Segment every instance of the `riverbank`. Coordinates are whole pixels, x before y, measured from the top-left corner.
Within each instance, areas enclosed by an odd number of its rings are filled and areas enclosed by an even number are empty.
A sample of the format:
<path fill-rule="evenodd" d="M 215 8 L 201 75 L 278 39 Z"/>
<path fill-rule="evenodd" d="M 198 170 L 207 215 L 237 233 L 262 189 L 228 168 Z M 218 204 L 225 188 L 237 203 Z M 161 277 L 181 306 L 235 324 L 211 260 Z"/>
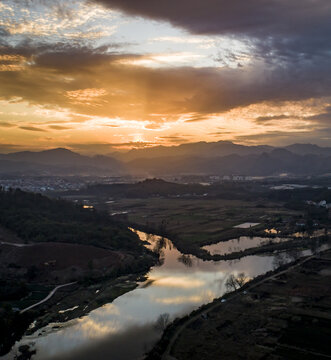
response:
<path fill-rule="evenodd" d="M 244 257 L 237 261 L 203 261 L 193 256 L 187 256 L 178 251 L 169 239 L 137 231 L 138 235 L 143 243 L 150 249 L 159 249 L 160 259 L 158 266 L 152 267 L 148 274 L 148 279 L 135 289 L 118 297 L 114 301 L 99 307 L 84 316 L 67 321 L 62 324 L 54 324 L 51 319 L 46 319 L 50 324 L 37 330 L 31 329 L 31 336 L 25 336 L 4 359 L 8 360 L 13 358 L 17 353 L 19 347 L 33 343 L 32 349 L 36 350 L 35 359 L 42 360 L 59 359 L 102 360 L 106 358 L 119 359 L 130 359 L 141 358 L 160 338 L 167 323 L 177 317 L 181 317 L 204 304 L 208 304 L 225 293 L 228 279 L 240 273 L 244 273 L 247 280 L 268 272 L 281 265 L 282 261 L 288 262 L 292 259 L 285 254 L 281 260 L 277 254 Z M 61 309 L 61 316 L 66 317 L 70 312 L 74 318 L 76 306 Z M 95 287 L 90 290 L 97 291 Z M 56 342 L 56 347 L 52 346 Z"/>
<path fill-rule="evenodd" d="M 195 247 L 187 246 L 186 243 L 183 243 L 178 235 L 155 229 L 152 233 L 162 237 L 171 238 L 178 250 L 182 253 L 188 255 L 193 255 L 205 261 L 210 261 L 233 260 L 252 255 L 267 254 L 275 252 L 293 250 L 293 252 L 305 249 L 311 249 L 312 251 L 322 244 L 328 242 L 329 238 L 329 235 L 323 235 L 316 237 L 287 237 L 280 235 L 273 235 L 273 234 L 266 236 L 265 232 L 257 231 L 251 231 L 244 229 L 234 229 L 237 237 L 244 236 L 252 237 L 256 236 L 265 238 L 266 242 L 271 239 L 271 242 L 260 246 L 250 248 L 240 251 L 236 251 L 221 255 L 219 254 L 212 254 L 201 247 Z M 131 228 L 146 232 L 151 233 L 149 227 L 141 224 L 132 223 Z M 220 237 L 219 242 L 224 242 L 236 238 L 232 232 L 229 234 L 224 234 Z M 276 237 L 282 237 L 289 240 L 276 243 L 272 243 L 272 239 Z M 207 245 L 211 244 L 210 240 L 206 244 Z"/>
<path fill-rule="evenodd" d="M 329 358 L 331 354 L 328 346 L 331 324 L 331 291 L 330 287 L 331 263 L 331 250 L 327 250 L 320 255 L 311 256 L 280 268 L 276 271 L 268 273 L 244 285 L 241 289 L 220 298 L 185 317 L 177 320 L 168 327 L 160 341 L 149 354 L 146 359 L 151 360 L 174 358 L 179 360 L 212 359 L 220 358 L 225 359 L 316 359 Z"/>
<path fill-rule="evenodd" d="M 69 289 L 62 288 L 49 301 L 39 308 L 38 315 L 33 327 L 28 330 L 26 334 L 30 334 L 50 324 L 56 323 L 57 328 L 61 327 L 61 323 L 83 316 L 107 303 L 110 303 L 118 297 L 136 288 L 139 282 L 145 280 L 145 273 L 131 274 L 114 279 L 110 279 L 89 284 L 77 284 Z"/>
<path fill-rule="evenodd" d="M 22 323 L 20 332 L 15 331 L 15 329 L 11 332 L 9 327 L 6 328 L 6 334 L 3 334 L 1 351 L 0 355 L 8 352 L 15 341 L 19 340 L 23 334 L 28 335 L 38 332 L 39 329 L 43 329 L 38 334 L 38 336 L 45 335 L 46 332 L 51 332 L 62 327 L 62 324 L 71 320 L 79 318 L 87 314 L 95 309 L 112 302 L 118 297 L 136 288 L 139 282 L 145 280 L 145 273 L 139 273 L 120 277 L 115 279 L 109 279 L 89 284 L 80 282 L 58 289 L 46 302 L 42 303 L 37 306 L 22 313 L 16 312 L 16 322 L 13 326 Z M 24 353 L 22 359 L 29 359 L 30 352 L 23 348 Z"/>
<path fill-rule="evenodd" d="M 176 198 L 154 197 L 143 199 L 116 199 L 107 205 L 111 214 L 118 213 L 115 217 L 142 229 L 147 232 L 161 235 L 173 240 L 178 249 L 198 255 L 199 249 L 203 246 L 243 236 L 267 236 L 264 230 L 276 228 L 284 235 L 296 231 L 296 221 L 304 216 L 304 210 L 293 210 L 285 207 L 283 202 L 276 202 L 261 198 L 261 194 L 257 193 L 255 200 L 222 199 L 218 198 Z M 259 224 L 247 229 L 235 227 L 246 222 Z"/>
<path fill-rule="evenodd" d="M 15 342 L 20 339 L 31 323 L 34 321 L 33 331 L 52 322 L 65 321 L 85 315 L 94 309 L 112 301 L 119 296 L 134 289 L 139 281 L 158 261 L 158 256 L 144 248 L 137 236 L 121 224 L 116 224 L 111 221 L 106 227 L 110 231 L 122 230 L 115 233 L 116 237 L 122 238 L 122 243 L 132 241 L 132 249 L 125 249 L 121 243 L 116 250 L 111 242 L 115 236 L 111 238 L 105 246 L 75 243 L 70 238 L 68 243 L 61 241 L 32 241 L 40 239 L 31 235 L 28 241 L 18 236 L 18 234 L 0 225 L 0 328 L 6 329 L 0 332 L 0 356 L 6 354 Z M 77 207 L 76 211 L 88 222 L 91 233 L 89 238 L 93 244 L 93 238 L 104 238 L 108 233 L 99 234 L 100 227 L 93 223 L 89 223 L 90 213 L 85 213 Z M 54 207 L 59 204 L 55 201 L 40 197 L 39 201 L 50 202 Z M 63 224 L 58 224 L 57 229 L 67 228 L 68 224 L 63 220 Z M 29 198 L 34 195 L 21 192 L 19 196 Z M 63 202 L 64 208 L 73 206 Z M 22 222 L 18 222 L 22 228 Z M 54 236 L 58 233 L 54 230 Z M 122 237 L 123 233 L 128 235 Z"/>

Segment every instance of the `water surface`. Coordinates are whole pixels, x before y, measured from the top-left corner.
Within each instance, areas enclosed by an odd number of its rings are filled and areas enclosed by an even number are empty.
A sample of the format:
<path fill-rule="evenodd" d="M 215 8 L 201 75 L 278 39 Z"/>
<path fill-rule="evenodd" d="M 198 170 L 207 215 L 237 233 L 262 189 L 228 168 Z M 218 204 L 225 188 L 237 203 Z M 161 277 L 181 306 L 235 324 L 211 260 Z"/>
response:
<path fill-rule="evenodd" d="M 59 328 L 52 328 L 56 324 L 51 324 L 29 336 L 25 336 L 4 359 L 13 359 L 19 345 L 26 344 L 33 344 L 38 353 L 31 359 L 46 360 L 103 360 L 107 359 L 116 360 L 129 360 L 140 359 L 153 345 L 161 336 L 167 319 L 172 320 L 176 317 L 182 316 L 222 295 L 226 292 L 225 280 L 232 274 L 244 273 L 249 278 L 253 278 L 291 260 L 289 256 L 278 255 L 260 256 L 249 256 L 233 261 L 203 261 L 193 256 L 183 255 L 175 248 L 170 240 L 140 232 L 137 232 L 141 240 L 149 241 L 148 247 L 160 253 L 161 257 L 161 265 L 153 267 L 147 275 L 147 280 L 139 284 L 138 288 L 119 297 L 112 302 L 103 306 L 80 318 L 61 324 Z"/>
<path fill-rule="evenodd" d="M 277 237 L 273 238 L 259 237 L 252 237 L 242 236 L 238 238 L 226 241 L 222 241 L 218 243 L 209 245 L 202 247 L 206 250 L 212 255 L 216 255 L 217 254 L 222 255 L 229 254 L 233 252 L 239 252 L 247 249 L 261 246 L 270 244 L 277 243 L 290 240 L 287 238 L 281 238 Z"/>

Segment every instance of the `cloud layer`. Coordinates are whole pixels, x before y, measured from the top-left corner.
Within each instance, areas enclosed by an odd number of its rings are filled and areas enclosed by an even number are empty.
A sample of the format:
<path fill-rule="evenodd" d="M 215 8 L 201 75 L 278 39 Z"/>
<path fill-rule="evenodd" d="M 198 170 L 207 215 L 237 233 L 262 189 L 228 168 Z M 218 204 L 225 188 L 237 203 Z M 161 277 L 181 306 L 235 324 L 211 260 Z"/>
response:
<path fill-rule="evenodd" d="M 320 62 L 319 67 L 309 66 L 298 68 L 294 65 L 281 68 L 262 63 L 236 68 L 203 68 L 181 67 L 157 69 L 131 64 L 131 60 L 143 57 L 140 55 L 116 53 L 109 47 L 90 47 L 58 43 L 52 45 L 23 43 L 16 47 L 6 46 L 0 47 L 0 66 L 15 66 L 13 71 L 0 71 L 0 96 L 4 99 L 21 98 L 31 103 L 63 107 L 82 114 L 98 116 L 118 117 L 135 120 L 152 119 L 156 121 L 179 117 L 185 114 L 191 114 L 191 120 L 202 119 L 205 114 L 221 113 L 236 108 L 267 101 L 271 102 L 294 101 L 331 96 L 331 81 L 328 63 Z"/>
<path fill-rule="evenodd" d="M 69 7 L 62 1 L 57 2 L 32 0 L 25 3 L 24 10 L 29 13 L 29 5 L 40 6 L 49 5 L 52 16 L 49 24 L 41 15 L 36 22 L 32 18 L 21 24 L 19 35 L 14 20 L 0 22 L 0 100 L 18 103 L 22 102 L 68 113 L 71 121 L 82 122 L 93 119 L 117 119 L 119 123 L 109 123 L 108 128 L 118 129 L 122 126 L 120 120 L 140 122 L 145 130 L 154 131 L 169 128 L 169 124 L 182 123 L 197 129 L 199 123 L 206 122 L 235 110 L 245 109 L 253 105 L 265 105 L 265 112 L 252 116 L 252 126 L 259 126 L 259 133 L 250 135 L 256 138 L 262 137 L 282 136 L 282 129 L 270 128 L 288 119 L 302 121 L 296 131 L 318 130 L 319 135 L 325 130 L 326 135 L 330 126 L 331 70 L 331 53 L 330 49 L 331 31 L 331 5 L 329 0 L 231 0 L 183 0 L 179 1 L 129 0 L 75 0 L 76 7 Z M 200 45 L 203 38 L 207 45 L 223 44 L 214 60 L 214 66 L 196 66 L 188 60 L 200 54 L 155 53 L 129 50 L 127 44 L 109 37 L 99 42 L 93 37 L 96 13 L 102 16 L 106 28 L 111 29 L 111 21 L 107 17 L 107 9 L 121 11 L 130 16 L 138 16 L 159 21 L 165 21 L 194 35 L 191 43 Z M 280 106 L 287 102 L 300 103 L 309 99 L 319 104 L 318 112 L 307 109 L 306 114 L 281 113 L 267 112 L 268 106 Z M 43 126 L 33 123 L 26 124 L 18 122 L 16 127 L 28 133 L 72 131 L 72 125 L 65 122 Z M 186 141 L 176 130 L 172 133 L 158 134 L 158 138 L 175 142 Z M 185 62 L 176 64 L 164 62 L 162 66 L 158 66 L 159 59 L 173 59 L 185 55 Z M 225 49 L 224 45 L 233 40 L 244 44 L 245 51 L 232 48 Z M 13 127 L 11 121 L 0 116 L 0 127 L 9 132 Z M 75 24 L 74 36 L 69 36 L 71 21 Z M 153 40 L 151 45 L 157 49 L 158 41 Z M 61 32 L 61 22 L 65 28 L 65 36 Z M 227 57 L 231 57 L 232 66 L 228 66 Z M 43 35 L 38 34 L 38 27 L 43 29 Z M 84 19 L 80 21 L 78 14 L 84 14 Z M 291 133 L 288 128 L 285 136 L 289 137 Z M 128 16 L 127 23 L 135 21 Z M 87 21 L 89 31 L 84 31 Z M 151 33 L 151 39 L 159 38 Z M 173 36 L 164 39 L 180 39 Z M 98 26 L 97 31 L 102 32 L 102 27 Z M 93 9 L 89 15 L 88 6 Z"/>
<path fill-rule="evenodd" d="M 248 1 L 236 0 L 229 1 L 225 0 L 184 0 L 178 1 L 172 0 L 157 2 L 153 0 L 92 0 L 98 3 L 127 12 L 131 15 L 137 15 L 153 19 L 169 21 L 174 25 L 183 27 L 196 34 L 234 34 L 266 37 L 275 34 L 290 35 L 307 32 L 307 28 L 317 27 L 317 33 L 319 28 L 330 28 L 329 22 L 330 16 L 330 5 L 328 0 L 252 0 Z"/>

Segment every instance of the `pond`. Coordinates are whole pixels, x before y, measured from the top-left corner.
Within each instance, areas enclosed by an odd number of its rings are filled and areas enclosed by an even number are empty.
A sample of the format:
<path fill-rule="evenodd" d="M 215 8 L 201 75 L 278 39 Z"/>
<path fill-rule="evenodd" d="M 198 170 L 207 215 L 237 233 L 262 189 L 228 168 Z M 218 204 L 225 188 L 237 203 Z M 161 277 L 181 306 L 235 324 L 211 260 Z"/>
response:
<path fill-rule="evenodd" d="M 277 237 L 273 238 L 257 237 L 252 237 L 242 236 L 236 239 L 232 239 L 227 241 L 222 241 L 215 244 L 208 245 L 203 247 L 202 248 L 208 251 L 212 255 L 223 255 L 235 252 L 239 252 L 251 248 L 258 247 L 264 245 L 281 242 L 290 240 L 287 238 L 281 238 Z"/>
<path fill-rule="evenodd" d="M 203 261 L 193 256 L 181 254 L 170 240 L 136 231 L 142 241 L 148 241 L 148 247 L 160 253 L 160 264 L 151 268 L 146 281 L 140 283 L 136 289 L 124 294 L 113 301 L 99 308 L 80 318 L 60 324 L 51 324 L 29 336 L 25 336 L 22 340 L 15 345 L 11 352 L 1 358 L 8 360 L 13 358 L 19 346 L 25 344 L 32 344 L 38 352 L 31 359 L 48 360 L 91 360 L 102 360 L 106 359 L 117 360 L 127 360 L 142 359 L 144 354 L 150 349 L 161 336 L 166 324 L 175 318 L 189 313 L 203 304 L 211 302 L 214 298 L 219 297 L 226 292 L 226 280 L 231 274 L 236 275 L 243 273 L 250 279 L 273 269 L 286 262 L 293 260 L 292 255 L 285 255 L 248 256 L 235 261 Z M 293 256 L 303 255 L 297 253 Z"/>

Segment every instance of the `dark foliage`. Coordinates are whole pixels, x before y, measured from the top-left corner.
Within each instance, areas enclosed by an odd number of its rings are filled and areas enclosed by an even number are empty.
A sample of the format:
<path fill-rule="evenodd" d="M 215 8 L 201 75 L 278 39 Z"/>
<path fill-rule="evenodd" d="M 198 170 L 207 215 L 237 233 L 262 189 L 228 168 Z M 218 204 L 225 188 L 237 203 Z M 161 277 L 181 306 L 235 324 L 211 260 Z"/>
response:
<path fill-rule="evenodd" d="M 254 184 L 245 183 L 243 184 L 231 183 L 233 182 L 212 185 L 207 187 L 200 184 L 184 184 L 169 182 L 157 178 L 153 179 L 149 179 L 133 184 L 101 184 L 91 185 L 77 192 L 68 192 L 76 195 L 79 194 L 99 196 L 105 196 L 117 198 L 138 198 L 161 197 L 181 197 L 186 198 L 207 197 L 227 199 L 250 200 L 256 199 L 256 192 L 259 187 Z"/>
<path fill-rule="evenodd" d="M 1 225 L 13 231 L 25 241 L 38 242 L 60 242 L 84 244 L 92 245 L 106 248 L 139 251 L 143 248 L 136 235 L 129 231 L 126 226 L 113 222 L 108 214 L 89 209 L 84 209 L 81 205 L 75 204 L 62 200 L 55 200 L 41 195 L 25 192 L 18 189 L 8 191 L 0 190 L 0 225 Z"/>
<path fill-rule="evenodd" d="M 12 310 L 11 306 L 7 305 L 3 305 L 0 309 L 0 357 L 8 352 L 15 341 L 21 337 L 31 322 L 33 318 L 33 313 L 27 313 L 21 314 L 18 312 Z"/>
<path fill-rule="evenodd" d="M 0 280 L 0 301 L 7 300 L 5 301 L 12 300 L 18 300 L 27 295 L 28 293 L 28 289 L 25 283 L 20 281 L 14 281 Z"/>

